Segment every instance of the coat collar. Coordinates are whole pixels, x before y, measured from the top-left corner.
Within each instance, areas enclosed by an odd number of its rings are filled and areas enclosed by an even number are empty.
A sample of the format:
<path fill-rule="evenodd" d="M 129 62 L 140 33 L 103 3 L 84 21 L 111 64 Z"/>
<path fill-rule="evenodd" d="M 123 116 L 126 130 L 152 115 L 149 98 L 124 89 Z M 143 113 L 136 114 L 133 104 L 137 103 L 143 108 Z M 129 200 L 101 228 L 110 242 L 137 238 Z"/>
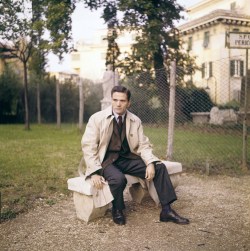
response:
<path fill-rule="evenodd" d="M 105 113 L 105 117 L 107 118 L 112 117 L 113 119 L 114 115 L 112 113 L 112 106 L 110 106 L 104 110 L 102 111 Z M 128 109 L 127 112 L 127 119 L 129 119 L 133 121 L 135 121 L 135 117 L 133 113 L 131 113 Z"/>

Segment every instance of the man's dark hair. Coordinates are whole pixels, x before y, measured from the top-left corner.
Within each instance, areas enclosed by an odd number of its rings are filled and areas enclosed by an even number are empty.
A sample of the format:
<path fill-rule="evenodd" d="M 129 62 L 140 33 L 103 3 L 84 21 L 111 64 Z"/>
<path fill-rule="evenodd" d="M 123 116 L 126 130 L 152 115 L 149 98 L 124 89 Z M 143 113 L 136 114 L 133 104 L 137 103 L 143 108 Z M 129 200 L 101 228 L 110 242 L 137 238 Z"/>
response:
<path fill-rule="evenodd" d="M 113 93 L 118 92 L 125 93 L 127 96 L 128 101 L 130 101 L 131 95 L 131 94 L 130 90 L 123 86 L 114 86 L 111 91 L 111 98 L 113 95 Z"/>

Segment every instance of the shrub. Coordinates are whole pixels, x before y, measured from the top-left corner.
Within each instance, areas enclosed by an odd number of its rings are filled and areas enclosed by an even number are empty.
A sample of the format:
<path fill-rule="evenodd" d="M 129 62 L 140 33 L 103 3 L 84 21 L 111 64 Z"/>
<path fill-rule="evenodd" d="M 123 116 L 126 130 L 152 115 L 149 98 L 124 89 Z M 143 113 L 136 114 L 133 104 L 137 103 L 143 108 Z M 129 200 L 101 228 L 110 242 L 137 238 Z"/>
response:
<path fill-rule="evenodd" d="M 210 98 L 208 94 L 205 90 L 201 88 L 191 87 L 179 87 L 179 85 L 176 89 L 176 117 L 180 118 L 179 122 L 183 122 L 189 120 L 191 120 L 192 117 L 191 117 L 190 113 L 195 112 L 210 112 L 211 109 L 214 105 Z"/>
<path fill-rule="evenodd" d="M 17 75 L 14 71 L 7 67 L 6 67 L 4 72 L 0 77 L 0 123 L 12 123 L 17 122 L 19 116 L 21 100 L 21 95 L 22 85 L 20 80 Z"/>
<path fill-rule="evenodd" d="M 230 101 L 227 103 L 222 105 L 218 105 L 218 108 L 221 109 L 232 109 L 236 111 L 238 111 L 240 108 L 240 103 L 238 101 L 234 100 L 231 101 Z"/>

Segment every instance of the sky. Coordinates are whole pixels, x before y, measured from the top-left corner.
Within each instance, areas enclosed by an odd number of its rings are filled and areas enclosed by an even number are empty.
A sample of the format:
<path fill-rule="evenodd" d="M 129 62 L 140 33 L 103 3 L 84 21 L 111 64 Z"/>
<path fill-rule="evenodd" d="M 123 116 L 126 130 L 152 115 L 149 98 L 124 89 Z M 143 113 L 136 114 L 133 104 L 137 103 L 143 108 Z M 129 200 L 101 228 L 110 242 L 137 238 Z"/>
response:
<path fill-rule="evenodd" d="M 72 16 L 72 30 L 73 44 L 80 40 L 82 40 L 86 42 L 90 42 L 97 30 L 101 29 L 106 27 L 101 17 L 101 11 L 91 11 L 84 7 L 83 3 L 78 3 L 74 12 Z M 70 72 L 70 59 L 69 55 L 64 55 L 64 60 L 60 63 L 58 59 L 54 54 L 49 54 L 49 60 L 47 70 L 50 71 L 63 71 Z M 176 0 L 179 4 L 187 8 L 203 0 Z"/>

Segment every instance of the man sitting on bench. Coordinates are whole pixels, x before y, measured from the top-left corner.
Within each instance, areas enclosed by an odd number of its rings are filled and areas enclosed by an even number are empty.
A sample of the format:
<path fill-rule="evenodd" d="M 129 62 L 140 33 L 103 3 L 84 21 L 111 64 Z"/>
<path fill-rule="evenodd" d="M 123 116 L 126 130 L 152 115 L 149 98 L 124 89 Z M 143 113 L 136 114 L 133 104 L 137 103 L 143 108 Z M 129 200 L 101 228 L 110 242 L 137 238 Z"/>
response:
<path fill-rule="evenodd" d="M 129 174 L 153 182 L 157 192 L 162 208 L 160 215 L 160 221 L 167 222 L 173 222 L 179 224 L 188 224 L 189 220 L 180 216 L 169 205 L 177 199 L 176 195 L 165 165 L 152 153 L 152 148 L 148 138 L 144 135 L 141 121 L 138 117 L 127 110 L 130 105 L 131 92 L 126 88 L 122 86 L 114 86 L 111 92 L 112 105 L 106 109 L 93 114 L 90 118 L 81 142 L 85 161 L 87 166 L 85 177 L 91 177 L 91 182 L 97 189 L 101 189 L 104 183 L 107 181 L 114 199 L 112 202 L 112 216 L 115 223 L 121 225 L 125 225 L 125 218 L 123 212 L 125 208 L 123 194 L 127 181 L 124 174 Z"/>

